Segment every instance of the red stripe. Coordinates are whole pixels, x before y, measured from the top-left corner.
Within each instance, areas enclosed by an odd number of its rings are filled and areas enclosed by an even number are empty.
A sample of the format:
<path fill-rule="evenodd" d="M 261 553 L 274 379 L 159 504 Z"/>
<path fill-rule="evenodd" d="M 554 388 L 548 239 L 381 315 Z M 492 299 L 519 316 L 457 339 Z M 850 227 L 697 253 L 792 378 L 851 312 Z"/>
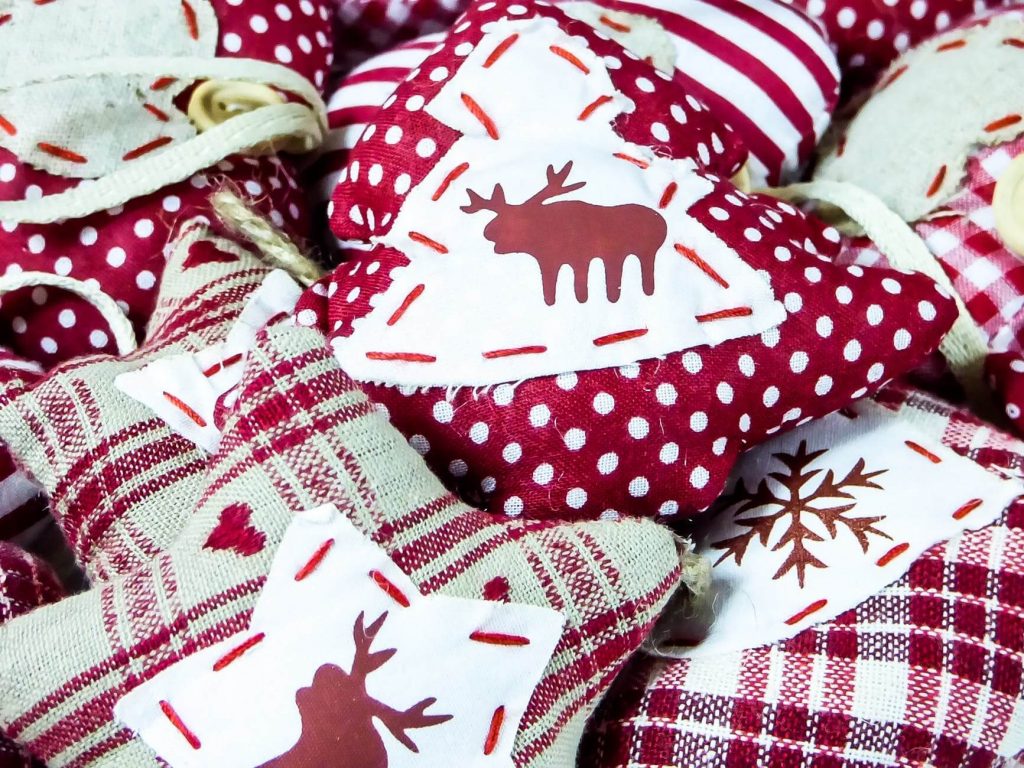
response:
<path fill-rule="evenodd" d="M 379 115 L 380 107 L 375 105 L 359 105 L 331 111 L 328 115 L 328 125 L 331 130 L 339 130 L 350 126 L 370 123 Z"/>
<path fill-rule="evenodd" d="M 351 86 L 366 83 L 392 83 L 397 84 L 403 80 L 412 72 L 414 68 L 404 67 L 380 67 L 356 72 L 345 77 L 344 85 L 338 92 L 343 92 Z"/>

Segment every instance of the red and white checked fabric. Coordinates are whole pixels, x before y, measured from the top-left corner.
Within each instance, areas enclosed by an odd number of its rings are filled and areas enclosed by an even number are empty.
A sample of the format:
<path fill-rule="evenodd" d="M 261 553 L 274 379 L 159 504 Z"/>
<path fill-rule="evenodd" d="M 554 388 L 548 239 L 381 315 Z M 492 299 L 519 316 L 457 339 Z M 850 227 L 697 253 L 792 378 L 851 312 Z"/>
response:
<path fill-rule="evenodd" d="M 0 444 L 0 542 L 7 541 L 26 542 L 34 528 L 47 519 L 47 502 L 40 487 L 29 478 L 18 468 L 7 449 Z M 6 349 L 0 347 L 0 390 L 10 386 L 19 389 L 24 381 L 33 381 L 43 374 L 39 365 L 21 359 Z"/>
<path fill-rule="evenodd" d="M 192 224 L 171 246 L 147 340 L 136 353 L 121 358 L 98 354 L 67 363 L 16 390 L 12 388 L 0 402 L 0 436 L 20 466 L 46 490 L 56 520 L 79 564 L 94 578 L 104 579 L 142 565 L 176 540 L 188 517 L 207 464 L 206 453 L 173 431 L 148 408 L 115 387 L 117 375 L 142 367 L 154 359 L 181 352 L 194 352 L 224 340 L 254 290 L 272 270 L 232 241 L 213 236 L 204 225 Z"/>
<path fill-rule="evenodd" d="M 383 549 L 425 594 L 441 594 L 554 608 L 565 615 L 566 626 L 522 719 L 513 755 L 516 768 L 563 768 L 573 763 L 583 725 L 620 668 L 641 643 L 680 579 L 679 555 L 671 531 L 648 521 L 566 525 L 496 521 L 449 496 L 423 463 L 338 366 L 320 332 L 281 324 L 263 330 L 249 359 L 238 402 L 187 527 L 173 547 L 131 573 L 0 627 L 0 726 L 52 766 L 156 766 L 159 760 L 131 731 L 114 723 L 112 708 L 122 696 L 178 660 L 246 630 L 276 548 L 295 513 L 334 503 L 359 531 Z M 190 725 L 202 734 L 202 722 Z"/>
<path fill-rule="evenodd" d="M 1018 5 L 1020 0 L 884 0 L 786 0 L 821 22 L 837 54 L 842 73 L 844 100 L 872 85 L 893 60 L 914 45 L 956 24 L 963 19 L 984 9 Z"/>
<path fill-rule="evenodd" d="M 152 311 L 168 242 L 174 241 L 181 223 L 204 213 L 213 222 L 210 194 L 228 183 L 273 222 L 301 240 L 311 234 L 305 194 L 296 181 L 295 162 L 292 158 L 235 156 L 201 174 L 132 201 L 117 209 L 48 225 L 0 223 L 0 250 L 5 254 L 0 268 L 6 275 L 22 271 L 40 271 L 98 283 L 99 288 L 117 301 L 140 333 Z M 333 57 L 330 0 L 248 0 L 244 3 L 212 0 L 218 19 L 217 57 L 258 59 L 288 66 L 321 88 L 325 86 Z M 38 361 L 48 368 L 77 356 L 116 349 L 106 323 L 91 304 L 65 291 L 37 286 L 4 296 L 0 305 L 0 341 L 28 359 Z M 29 200 L 75 187 L 79 180 L 63 178 L 21 163 L 15 155 L 0 147 L 0 201 Z"/>
<path fill-rule="evenodd" d="M 64 589 L 51 568 L 47 564 L 25 551 L 9 543 L 0 541 L 0 624 L 42 606 L 57 601 L 65 595 Z M 0 732 L 0 768 L 44 768 L 41 764 L 34 760 L 20 747 Z"/>
<path fill-rule="evenodd" d="M 594 768 L 714 767 L 861 768 L 892 766 L 942 768 L 995 767 L 1024 748 L 1024 634 L 1020 610 L 1024 601 L 1024 503 L 1017 501 L 998 523 L 936 546 L 917 559 L 906 576 L 852 610 L 779 644 L 697 660 L 638 658 L 618 682 L 590 727 L 579 764 Z M 1024 470 L 1024 445 L 958 409 L 920 393 L 890 387 L 877 397 L 883 404 L 922 415 L 919 422 L 947 446 L 993 472 L 1019 474 Z"/>

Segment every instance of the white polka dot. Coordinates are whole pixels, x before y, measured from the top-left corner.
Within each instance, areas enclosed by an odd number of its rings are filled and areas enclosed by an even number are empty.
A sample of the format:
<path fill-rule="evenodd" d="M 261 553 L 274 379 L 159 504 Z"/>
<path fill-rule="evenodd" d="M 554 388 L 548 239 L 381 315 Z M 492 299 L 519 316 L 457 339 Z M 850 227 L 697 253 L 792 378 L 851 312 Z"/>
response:
<path fill-rule="evenodd" d="M 650 426 L 648 421 L 641 417 L 632 417 L 627 426 L 630 436 L 637 440 L 646 438 L 650 430 Z"/>
<path fill-rule="evenodd" d="M 587 498 L 587 494 L 585 490 L 581 488 L 573 488 L 566 494 L 566 502 L 569 507 L 575 509 L 580 509 L 586 504 Z"/>
<path fill-rule="evenodd" d="M 454 53 L 459 56 L 463 57 L 471 53 L 474 47 L 472 43 L 468 42 L 464 42 L 457 45 L 454 49 Z"/>
<path fill-rule="evenodd" d="M 730 218 L 730 214 L 725 209 L 716 206 L 709 209 L 709 214 L 715 219 L 719 221 L 725 221 Z"/>
<path fill-rule="evenodd" d="M 619 367 L 618 371 L 621 376 L 628 379 L 635 379 L 639 376 L 640 368 L 637 363 L 632 363 Z"/>
<path fill-rule="evenodd" d="M 455 477 L 464 477 L 468 471 L 468 467 L 465 461 L 461 459 L 455 459 L 449 463 L 448 469 L 449 473 Z"/>
<path fill-rule="evenodd" d="M 658 511 L 660 516 L 669 516 L 677 514 L 679 510 L 679 502 L 672 500 L 661 503 Z"/>
<path fill-rule="evenodd" d="M 275 7 L 275 12 L 282 21 L 290 21 L 292 17 L 291 9 L 283 3 L 278 3 Z"/>
<path fill-rule="evenodd" d="M 383 167 L 379 164 L 375 164 L 370 167 L 367 175 L 367 179 L 372 186 L 377 186 L 383 178 Z"/>
<path fill-rule="evenodd" d="M 701 466 L 697 466 L 692 471 L 690 475 L 690 483 L 694 488 L 701 489 L 706 486 L 710 479 L 710 474 L 707 469 Z"/>
<path fill-rule="evenodd" d="M 639 90 L 646 93 L 652 93 L 655 89 L 654 83 L 649 79 L 645 77 L 638 77 L 635 82 L 636 85 Z"/>
<path fill-rule="evenodd" d="M 548 424 L 551 415 L 550 410 L 545 404 L 540 404 L 532 407 L 529 413 L 529 420 L 532 426 L 537 427 L 542 427 Z"/>
<path fill-rule="evenodd" d="M 935 306 L 929 301 L 921 300 L 918 305 L 918 311 L 923 320 L 929 321 L 934 320 L 937 315 Z"/>
<path fill-rule="evenodd" d="M 396 194 L 403 195 L 408 192 L 411 187 L 412 180 L 410 174 L 403 173 L 398 176 L 395 181 L 394 188 Z"/>
<path fill-rule="evenodd" d="M 776 259 L 782 262 L 786 262 L 790 260 L 792 256 L 791 251 L 787 248 L 783 246 L 779 246 L 774 249 L 774 255 Z"/>
<path fill-rule="evenodd" d="M 252 30 L 258 33 L 264 33 L 269 29 L 269 25 L 265 17 L 258 15 L 253 15 L 250 19 L 250 26 Z"/>
<path fill-rule="evenodd" d="M 40 345 L 44 352 L 51 354 L 56 353 L 58 346 L 55 340 L 50 337 L 43 337 L 40 342 Z"/>
<path fill-rule="evenodd" d="M 237 34 L 233 32 L 223 35 L 223 45 L 225 50 L 232 53 L 236 53 L 241 50 L 243 39 Z"/>
<path fill-rule="evenodd" d="M 442 66 L 434 69 L 429 73 L 429 79 L 434 82 L 439 82 L 446 79 L 449 74 L 448 68 Z"/>
<path fill-rule="evenodd" d="M 524 502 L 519 496 L 512 496 L 505 500 L 503 509 L 506 515 L 513 516 L 517 516 L 521 515 L 524 509 Z"/>
<path fill-rule="evenodd" d="M 873 304 L 867 309 L 866 316 L 869 325 L 876 326 L 882 322 L 884 315 L 884 313 L 880 305 Z"/>
<path fill-rule="evenodd" d="M 690 418 L 690 428 L 695 432 L 702 432 L 708 427 L 708 418 L 706 413 L 702 411 L 695 411 Z"/>
<path fill-rule="evenodd" d="M 470 429 L 469 436 L 472 441 L 477 444 L 482 444 L 487 441 L 489 434 L 489 426 L 483 422 L 475 422 Z"/>
<path fill-rule="evenodd" d="M 540 485 L 547 485 L 553 478 L 554 470 L 551 464 L 545 463 L 540 465 L 534 470 L 533 477 L 534 482 Z"/>
<path fill-rule="evenodd" d="M 702 370 L 703 364 L 701 356 L 697 352 L 689 351 L 682 356 L 682 362 L 685 369 L 692 374 L 697 374 Z"/>
<path fill-rule="evenodd" d="M 915 0 L 911 3 L 910 10 L 911 15 L 916 19 L 923 19 L 927 12 L 927 0 Z"/>
<path fill-rule="evenodd" d="M 894 335 L 893 344 L 895 349 L 901 351 L 907 349 L 912 341 L 912 335 L 905 329 L 900 328 Z"/>
<path fill-rule="evenodd" d="M 646 477 L 639 476 L 632 479 L 629 484 L 628 487 L 629 494 L 635 498 L 646 496 L 650 489 L 650 484 Z"/>
<path fill-rule="evenodd" d="M 659 403 L 663 405 L 670 406 L 676 403 L 678 395 L 676 387 L 669 383 L 661 383 L 656 390 L 656 397 Z"/>
<path fill-rule="evenodd" d="M 44 236 L 40 234 L 35 234 L 28 238 L 28 248 L 31 253 L 35 254 L 39 254 L 45 249 L 46 243 Z"/>
<path fill-rule="evenodd" d="M 756 368 L 754 360 L 749 354 L 742 354 L 738 361 L 738 367 L 742 374 L 747 377 L 750 377 L 754 375 Z"/>
<path fill-rule="evenodd" d="M 762 239 L 762 235 L 760 231 L 755 228 L 749 227 L 744 230 L 744 237 L 748 240 L 752 242 L 758 242 Z"/>
<path fill-rule="evenodd" d="M 97 329 L 89 333 L 89 343 L 95 348 L 101 348 L 107 344 L 108 340 L 107 332 Z"/>
<path fill-rule="evenodd" d="M 445 400 L 440 400 L 434 404 L 432 411 L 433 416 L 436 421 L 443 424 L 450 423 L 454 416 L 454 410 L 451 404 Z"/>
<path fill-rule="evenodd" d="M 27 323 L 23 317 L 17 316 L 12 319 L 12 327 L 15 332 L 19 334 L 24 333 L 27 329 Z"/>
<path fill-rule="evenodd" d="M 143 218 L 138 220 L 135 224 L 133 230 L 136 236 L 140 238 L 148 238 L 154 233 L 154 226 L 153 221 L 147 218 Z"/>
<path fill-rule="evenodd" d="M 799 408 L 793 408 L 785 412 L 783 418 L 783 422 L 792 421 L 800 417 L 802 410 Z"/>
<path fill-rule="evenodd" d="M 561 390 L 570 391 L 576 386 L 578 379 L 577 374 L 573 372 L 559 374 L 556 378 L 556 384 Z"/>
<path fill-rule="evenodd" d="M 622 64 L 621 60 L 613 56 L 605 56 L 603 60 L 606 68 L 612 70 L 616 70 L 622 68 Z"/>
<path fill-rule="evenodd" d="M 801 373 L 806 369 L 809 362 L 809 358 L 806 352 L 802 351 L 797 351 L 792 354 L 789 365 L 791 370 L 795 373 Z"/>
<path fill-rule="evenodd" d="M 310 327 L 316 324 L 317 320 L 317 313 L 311 309 L 302 309 L 297 316 L 297 322 L 303 326 Z"/>
<path fill-rule="evenodd" d="M 687 116 L 685 111 L 679 104 L 673 104 L 670 108 L 670 114 L 675 121 L 680 124 L 686 124 L 687 120 Z"/>
<path fill-rule="evenodd" d="M 853 295 L 851 289 L 846 286 L 839 286 L 835 292 L 836 300 L 841 304 L 848 304 L 852 301 Z"/>
<path fill-rule="evenodd" d="M 125 263 L 127 254 L 124 249 L 118 246 L 115 246 L 108 251 L 106 258 L 108 264 L 113 267 L 120 267 Z"/>
<path fill-rule="evenodd" d="M 856 21 L 856 13 L 851 7 L 841 8 L 837 15 L 836 19 L 839 26 L 844 29 L 848 29 L 852 27 Z"/>
<path fill-rule="evenodd" d="M 274 47 L 274 52 L 275 58 L 280 62 L 286 64 L 293 62 L 293 55 L 290 48 L 282 44 L 280 44 Z"/>
<path fill-rule="evenodd" d="M 822 274 L 820 270 L 816 267 L 809 267 L 804 270 L 805 279 L 812 284 L 817 283 L 821 280 Z"/>
<path fill-rule="evenodd" d="M 525 6 L 518 4 L 508 6 L 508 13 L 512 15 L 522 15 L 527 12 L 527 8 Z"/>
<path fill-rule="evenodd" d="M 70 328 L 74 326 L 77 320 L 74 310 L 68 309 L 62 309 L 58 316 L 58 321 L 61 326 L 65 328 Z"/>
<path fill-rule="evenodd" d="M 416 154 L 423 158 L 427 158 L 433 155 L 436 150 L 436 142 L 429 138 L 424 138 L 419 141 L 416 146 Z"/>
<path fill-rule="evenodd" d="M 774 328 L 771 328 L 761 333 L 761 340 L 764 345 L 769 348 L 774 348 L 780 342 L 780 333 L 778 327 Z"/>
<path fill-rule="evenodd" d="M 480 485 L 483 492 L 488 494 L 493 493 L 497 485 L 495 478 L 491 476 L 487 476 L 482 479 Z"/>
<path fill-rule="evenodd" d="M 1010 368 L 1015 372 L 1020 373 L 1024 373 L 1024 360 L 1018 359 L 1014 359 L 1010 364 Z"/>
<path fill-rule="evenodd" d="M 822 375 L 817 381 L 815 385 L 815 393 L 820 396 L 824 396 L 832 389 L 833 383 L 833 378 L 827 375 Z"/>
<path fill-rule="evenodd" d="M 55 260 L 54 269 L 56 274 L 63 276 L 70 274 L 73 265 L 71 259 L 66 256 L 62 256 Z"/>
<path fill-rule="evenodd" d="M 306 35 L 300 34 L 296 41 L 298 46 L 302 52 L 308 54 L 312 52 L 313 48 L 312 42 Z"/>
<path fill-rule="evenodd" d="M 614 409 L 615 403 L 614 398 L 608 392 L 601 392 L 594 397 L 593 404 L 594 410 L 601 415 L 606 415 Z"/>
<path fill-rule="evenodd" d="M 500 406 L 507 406 L 512 402 L 514 395 L 514 387 L 510 384 L 505 383 L 496 387 L 493 393 L 493 399 L 494 403 Z"/>
<path fill-rule="evenodd" d="M 719 400 L 724 404 L 728 404 L 732 402 L 734 394 L 733 389 L 727 382 L 720 382 L 717 386 L 716 393 Z"/>
<path fill-rule="evenodd" d="M 408 111 L 413 112 L 419 111 L 425 105 L 425 99 L 422 95 L 416 94 L 409 98 L 406 102 L 405 107 Z"/>
<path fill-rule="evenodd" d="M 597 468 L 600 474 L 605 475 L 610 474 L 616 470 L 619 462 L 619 458 L 617 454 L 613 452 L 609 452 L 602 455 L 598 461 Z"/>
<path fill-rule="evenodd" d="M 892 278 L 886 278 L 882 280 L 882 286 L 884 290 L 891 294 L 895 295 L 900 293 L 902 289 L 901 284 L 896 280 Z"/>
<path fill-rule="evenodd" d="M 400 142 L 403 135 L 403 129 L 395 124 L 394 126 L 389 127 L 384 136 L 385 143 L 392 145 L 398 144 Z"/>
<path fill-rule="evenodd" d="M 764 391 L 762 399 L 763 403 L 766 407 L 772 407 L 779 401 L 780 392 L 778 388 L 774 386 L 770 386 Z"/>
<path fill-rule="evenodd" d="M 801 296 L 793 291 L 785 295 L 784 300 L 784 307 L 791 313 L 795 313 L 800 311 L 803 305 L 803 300 Z"/>
<path fill-rule="evenodd" d="M 876 382 L 881 379 L 884 374 L 884 365 L 880 363 L 874 363 L 869 369 L 867 376 L 867 380 L 872 383 Z"/>
<path fill-rule="evenodd" d="M 670 135 L 666 126 L 660 122 L 655 122 L 651 124 L 651 134 L 657 141 L 665 142 L 669 141 Z"/>
<path fill-rule="evenodd" d="M 575 428 L 570 428 L 563 437 L 563 441 L 569 451 L 577 451 L 583 448 L 586 442 L 586 434 L 583 429 Z"/>
<path fill-rule="evenodd" d="M 859 359 L 862 351 L 861 344 L 856 340 L 850 340 L 845 346 L 843 350 L 843 356 L 848 361 L 853 362 Z"/>
<path fill-rule="evenodd" d="M 145 290 L 151 289 L 156 283 L 156 278 L 153 272 L 145 270 L 140 271 L 136 277 L 136 283 L 139 288 Z"/>
<path fill-rule="evenodd" d="M 86 246 L 90 246 L 96 243 L 98 239 L 98 232 L 94 227 L 86 226 L 79 232 L 79 240 L 82 245 Z"/>
<path fill-rule="evenodd" d="M 816 330 L 819 336 L 823 338 L 828 338 L 831 334 L 833 330 L 833 320 L 828 316 L 820 316 L 816 322 Z"/>
<path fill-rule="evenodd" d="M 14 165 L 10 163 L 5 163 L 0 166 L 0 182 L 11 182 L 15 177 L 16 173 L 16 169 Z"/>

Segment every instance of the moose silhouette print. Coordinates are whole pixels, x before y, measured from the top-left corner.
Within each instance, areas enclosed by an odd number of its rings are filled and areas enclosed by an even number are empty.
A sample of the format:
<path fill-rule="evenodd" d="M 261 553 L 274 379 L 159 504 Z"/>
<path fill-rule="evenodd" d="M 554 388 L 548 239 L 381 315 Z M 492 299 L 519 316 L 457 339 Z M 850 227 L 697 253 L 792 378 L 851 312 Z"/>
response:
<path fill-rule="evenodd" d="M 550 306 L 555 304 L 558 273 L 564 264 L 573 271 L 575 295 L 580 304 L 588 301 L 588 275 L 590 263 L 599 258 L 604 264 L 607 299 L 616 303 L 621 295 L 623 269 L 626 258 L 633 254 L 640 261 L 643 292 L 652 296 L 655 288 L 655 257 L 667 237 L 667 223 L 657 211 L 638 204 L 605 206 L 574 200 L 566 200 L 547 203 L 550 199 L 583 188 L 587 182 L 565 183 L 573 167 L 570 161 L 558 172 L 548 165 L 546 186 L 523 203 L 511 204 L 507 202 L 501 184 L 495 185 L 490 198 L 485 199 L 472 190 L 467 190 L 471 202 L 460 209 L 465 212 L 493 211 L 497 216 L 484 227 L 483 236 L 494 245 L 495 254 L 524 253 L 533 257 L 540 268 L 545 302 Z"/>
<path fill-rule="evenodd" d="M 436 726 L 453 718 L 449 715 L 427 714 L 426 710 L 437 701 L 432 697 L 423 700 L 404 711 L 398 711 L 374 699 L 367 693 L 366 680 L 370 674 L 388 662 L 397 651 L 392 649 L 371 652 L 371 646 L 387 616 L 383 614 L 368 627 L 364 627 L 364 614 L 360 613 L 353 628 L 356 650 L 350 673 L 332 664 L 322 665 L 315 674 L 311 686 L 297 691 L 296 700 L 302 723 L 302 730 L 298 742 L 286 753 L 263 764 L 260 768 L 322 768 L 326 766 L 344 766 L 348 768 L 387 768 L 389 760 L 385 745 L 373 722 L 378 719 L 398 741 L 414 753 L 419 749 L 406 731 Z"/>

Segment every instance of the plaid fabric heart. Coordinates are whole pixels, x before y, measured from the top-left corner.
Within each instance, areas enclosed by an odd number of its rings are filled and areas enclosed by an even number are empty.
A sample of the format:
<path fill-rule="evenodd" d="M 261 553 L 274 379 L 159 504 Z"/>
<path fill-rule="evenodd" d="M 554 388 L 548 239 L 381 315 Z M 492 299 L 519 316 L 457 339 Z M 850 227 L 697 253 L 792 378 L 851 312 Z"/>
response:
<path fill-rule="evenodd" d="M 639 659 L 623 677 L 590 727 L 581 763 L 598 768 L 626 767 L 791 765 L 848 768 L 875 766 L 1000 766 L 1024 749 L 1024 635 L 1021 631 L 1021 564 L 1024 560 L 1024 505 L 1018 499 L 997 523 L 931 548 L 915 561 L 906 576 L 848 612 L 778 644 L 697 659 Z M 947 447 L 992 472 L 1019 476 L 1024 465 L 1024 443 L 991 428 L 965 411 L 918 392 L 892 387 L 879 394 L 877 401 L 907 417 Z"/>
<path fill-rule="evenodd" d="M 737 168 L 736 140 L 698 100 L 614 43 L 553 7 L 500 4 L 472 9 L 412 78 L 401 85 L 356 146 L 335 197 L 333 225 L 338 236 L 363 248 L 299 302 L 298 322 L 328 328 L 338 359 L 390 412 L 395 424 L 453 488 L 493 512 L 581 518 L 690 515 L 708 506 L 720 492 L 737 452 L 784 427 L 830 412 L 912 366 L 936 344 L 951 320 L 951 305 L 925 277 L 834 265 L 840 235 L 782 202 L 744 194 L 722 178 Z M 575 97 L 541 99 L 535 81 Z M 668 336 L 696 327 L 694 338 Z"/>
<path fill-rule="evenodd" d="M 216 227 L 210 193 L 228 184 L 274 223 L 300 240 L 310 235 L 306 198 L 296 181 L 296 163 L 288 156 L 232 156 L 206 171 L 110 210 L 51 224 L 5 224 L 0 233 L 6 272 L 38 271 L 92 282 L 118 302 L 141 333 L 155 304 L 167 244 L 176 239 L 182 223 L 204 214 Z M 225 0 L 160 3 L 172 14 L 183 41 L 192 43 L 191 30 L 220 59 L 247 59 L 284 65 L 321 88 L 325 86 L 333 56 L 330 37 L 330 4 L 324 0 L 249 0 L 243 5 Z M 82 355 L 116 350 L 107 323 L 87 302 L 63 290 L 38 286 L 4 296 L 0 313 L 5 329 L 0 342 L 46 367 Z M 52 136 L 38 134 L 35 125 L 16 125 L 16 138 L 0 129 L 0 201 L 32 200 L 76 187 L 78 179 L 64 177 L 83 165 L 76 158 L 86 156 Z M 188 140 L 196 131 L 183 113 L 195 88 L 165 76 L 143 86 L 150 98 L 130 105 L 131 117 L 140 116 L 142 132 L 126 163 L 139 162 Z M 36 14 L 49 14 L 59 23 L 63 10 L 43 3 L 23 3 L 9 13 L 0 12 L 1 29 L 13 35 L 30 26 Z M 50 148 L 46 157 L 59 167 L 43 169 L 24 160 L 7 145 L 14 139 Z M 155 49 L 133 55 L 159 56 L 184 53 L 172 47 L 169 28 Z M 89 125 L 94 117 L 62 114 L 56 127 Z M 97 38 L 92 55 L 116 55 Z M 180 93 L 173 101 L 154 103 L 169 89 Z M 184 123 L 176 135 L 166 127 Z"/>
<path fill-rule="evenodd" d="M 564 766 L 572 763 L 585 721 L 621 665 L 638 646 L 679 580 L 679 560 L 672 534 L 648 521 L 565 525 L 526 522 L 500 523 L 454 499 L 337 365 L 319 332 L 280 325 L 265 329 L 250 357 L 241 393 L 189 524 L 174 546 L 134 572 L 0 628 L 0 725 L 52 766 L 157 765 L 157 758 L 131 732 L 114 724 L 111 709 L 123 695 L 178 660 L 246 629 L 276 548 L 294 513 L 332 503 L 425 592 L 554 607 L 566 617 L 566 628 L 524 715 L 513 754 L 517 766 Z M 266 546 L 252 555 L 209 545 L 211 533 L 222 522 L 224 510 L 240 503 L 252 511 L 248 523 L 266 535 Z M 49 653 L 57 642 L 66 652 Z"/>
<path fill-rule="evenodd" d="M 10 396 L 0 406 L 0 435 L 20 466 L 43 487 L 51 502 L 51 508 L 78 561 L 92 577 L 102 579 L 137 568 L 165 549 L 176 537 L 188 519 L 208 457 L 190 441 L 175 433 L 147 407 L 115 387 L 116 377 L 171 354 L 201 350 L 224 339 L 255 289 L 272 270 L 231 241 L 213 235 L 202 223 L 193 223 L 172 246 L 147 340 L 139 351 L 126 357 L 94 356 L 63 365 Z"/>

